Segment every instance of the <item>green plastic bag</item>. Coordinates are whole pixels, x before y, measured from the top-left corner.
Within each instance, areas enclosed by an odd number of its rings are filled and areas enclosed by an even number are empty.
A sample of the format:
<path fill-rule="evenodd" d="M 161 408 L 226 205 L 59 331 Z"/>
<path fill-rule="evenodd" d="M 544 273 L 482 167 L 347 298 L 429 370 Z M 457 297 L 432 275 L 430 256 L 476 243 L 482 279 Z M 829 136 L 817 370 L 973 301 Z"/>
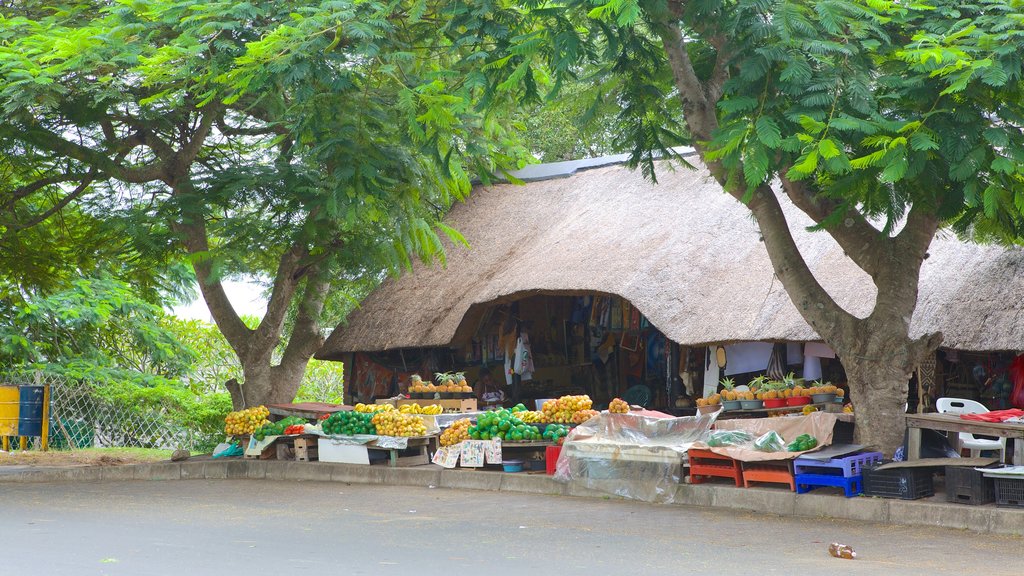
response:
<path fill-rule="evenodd" d="M 818 444 L 816 438 L 808 434 L 802 434 L 797 437 L 786 447 L 789 452 L 801 452 L 815 448 Z"/>
<path fill-rule="evenodd" d="M 748 444 L 753 440 L 753 436 L 748 432 L 741 430 L 718 430 L 710 432 L 707 444 L 712 447 L 718 447 L 739 446 Z"/>
<path fill-rule="evenodd" d="M 764 452 L 778 452 L 786 450 L 785 440 L 776 431 L 772 430 L 757 438 L 754 442 L 754 446 L 756 450 Z"/>

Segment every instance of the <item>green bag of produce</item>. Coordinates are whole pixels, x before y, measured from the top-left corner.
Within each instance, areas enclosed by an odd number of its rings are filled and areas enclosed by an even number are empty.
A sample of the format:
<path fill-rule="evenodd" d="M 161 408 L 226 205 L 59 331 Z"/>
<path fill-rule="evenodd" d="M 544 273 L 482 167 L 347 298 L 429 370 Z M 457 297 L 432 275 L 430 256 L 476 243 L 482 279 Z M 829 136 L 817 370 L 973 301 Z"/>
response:
<path fill-rule="evenodd" d="M 802 434 L 797 437 L 786 447 L 789 452 L 799 452 L 809 450 L 814 448 L 818 445 L 816 438 L 808 434 Z"/>
<path fill-rule="evenodd" d="M 783 437 L 773 430 L 772 430 L 757 438 L 754 442 L 754 446 L 756 450 L 764 452 L 777 452 L 784 451 L 786 447 Z"/>
<path fill-rule="evenodd" d="M 741 430 L 718 430 L 710 432 L 708 442 L 708 446 L 715 447 L 740 446 L 751 443 L 753 436 L 748 432 Z"/>

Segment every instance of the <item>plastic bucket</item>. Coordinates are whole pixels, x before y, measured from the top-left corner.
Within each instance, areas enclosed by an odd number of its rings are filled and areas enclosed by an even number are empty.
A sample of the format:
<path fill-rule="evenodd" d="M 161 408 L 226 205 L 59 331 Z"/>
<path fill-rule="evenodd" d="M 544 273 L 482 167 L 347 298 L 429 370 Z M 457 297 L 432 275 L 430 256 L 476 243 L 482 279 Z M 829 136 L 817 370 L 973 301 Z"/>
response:
<path fill-rule="evenodd" d="M 21 386 L 20 391 L 18 421 L 18 436 L 42 436 L 42 420 L 44 401 L 44 386 Z"/>

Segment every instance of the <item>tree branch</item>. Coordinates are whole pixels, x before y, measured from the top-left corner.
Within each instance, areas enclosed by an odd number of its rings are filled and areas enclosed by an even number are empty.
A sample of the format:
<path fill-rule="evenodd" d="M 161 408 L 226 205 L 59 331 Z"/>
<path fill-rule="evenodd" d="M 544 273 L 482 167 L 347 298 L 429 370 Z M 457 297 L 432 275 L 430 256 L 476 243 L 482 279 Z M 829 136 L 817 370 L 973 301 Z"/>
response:
<path fill-rule="evenodd" d="M 73 200 L 85 192 L 96 178 L 96 172 L 94 171 L 87 175 L 75 189 L 67 194 L 46 211 L 24 224 L 17 224 L 11 228 L 15 231 L 19 231 L 27 229 L 37 225 L 46 220 L 69 204 Z"/>
<path fill-rule="evenodd" d="M 3 207 L 10 209 L 18 201 L 27 197 L 45 187 L 65 182 L 70 182 L 79 181 L 89 176 L 89 174 L 60 174 L 39 179 L 29 184 L 16 188 L 10 192 L 10 197 L 4 201 Z"/>
<path fill-rule="evenodd" d="M 232 348 L 243 361 L 248 357 L 253 332 L 243 323 L 227 296 L 221 281 L 213 278 L 209 241 L 205 223 L 201 216 L 185 217 L 182 222 L 172 225 L 181 236 L 186 249 L 192 257 L 192 263 L 201 291 L 215 322 Z M 178 183 L 173 190 L 175 195 L 181 197 L 194 193 L 191 182 L 186 180 Z"/>
<path fill-rule="evenodd" d="M 19 129 L 16 134 L 14 127 L 4 124 L 0 129 L 0 137 L 5 137 L 28 141 L 39 147 L 63 156 L 74 159 L 96 168 L 116 179 L 130 183 L 147 183 L 162 180 L 165 175 L 166 167 L 164 163 L 151 164 L 138 167 L 126 167 L 114 161 L 104 154 L 82 145 L 71 142 L 45 129 L 36 126 Z"/>
<path fill-rule="evenodd" d="M 269 354 L 277 345 L 288 308 L 291 303 L 295 291 L 301 278 L 297 271 L 302 260 L 308 255 L 308 251 L 299 244 L 293 244 L 281 257 L 274 279 L 270 298 L 267 305 L 267 311 L 256 330 L 256 336 L 253 346 L 253 354 Z"/>
<path fill-rule="evenodd" d="M 873 278 L 877 278 L 880 267 L 880 260 L 891 250 L 891 244 L 885 236 L 867 221 L 861 213 L 851 207 L 844 212 L 842 223 L 826 228 L 850 259 Z M 778 172 L 784 190 L 794 205 L 809 216 L 818 225 L 840 208 L 840 204 L 819 194 L 804 182 L 791 180 L 785 177 L 788 167 L 784 166 Z"/>
<path fill-rule="evenodd" d="M 282 365 L 294 363 L 306 363 L 317 351 L 322 346 L 324 338 L 320 329 L 319 320 L 331 283 L 322 270 L 309 277 L 299 308 L 295 323 L 289 341 L 282 358 Z"/>

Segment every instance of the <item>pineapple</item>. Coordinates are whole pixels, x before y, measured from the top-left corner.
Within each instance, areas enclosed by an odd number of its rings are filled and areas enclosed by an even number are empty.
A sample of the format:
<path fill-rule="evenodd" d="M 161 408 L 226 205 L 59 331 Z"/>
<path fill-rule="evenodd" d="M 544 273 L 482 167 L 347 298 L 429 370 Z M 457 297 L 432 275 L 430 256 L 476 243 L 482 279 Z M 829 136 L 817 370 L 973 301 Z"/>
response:
<path fill-rule="evenodd" d="M 722 397 L 726 400 L 736 400 L 736 394 L 733 389 L 737 383 L 731 378 L 722 378 L 718 383 L 722 384 Z"/>

